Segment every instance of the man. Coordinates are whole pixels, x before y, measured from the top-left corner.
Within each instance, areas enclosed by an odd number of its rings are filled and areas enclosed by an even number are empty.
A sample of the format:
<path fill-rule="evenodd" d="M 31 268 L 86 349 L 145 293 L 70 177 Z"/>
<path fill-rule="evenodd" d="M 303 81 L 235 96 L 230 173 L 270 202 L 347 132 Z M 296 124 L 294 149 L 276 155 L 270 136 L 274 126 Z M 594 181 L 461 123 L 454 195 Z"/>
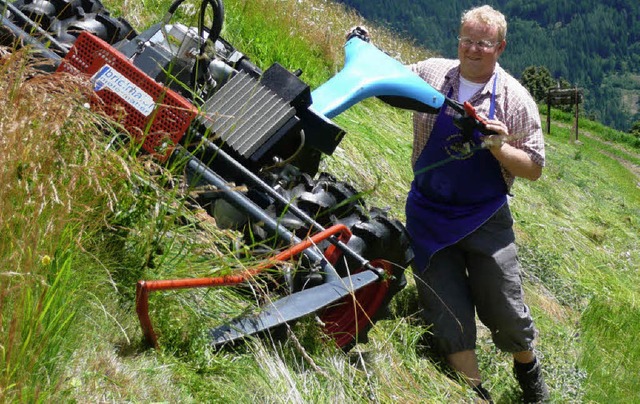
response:
<path fill-rule="evenodd" d="M 483 136 L 480 132 L 462 133 L 455 123 L 452 109 L 443 107 L 437 114 L 415 113 L 413 162 L 415 177 L 406 203 L 407 228 L 412 238 L 415 253 L 414 274 L 426 321 L 432 325 L 434 344 L 454 370 L 460 373 L 482 398 L 490 401 L 490 395 L 482 385 L 475 349 L 476 337 L 475 313 L 489 329 L 497 348 L 513 354 L 515 375 L 522 389 L 524 402 L 546 401 L 549 395 L 533 347 L 536 330 L 524 300 L 512 226 L 513 222 L 506 198 L 516 176 L 535 181 L 540 177 L 545 160 L 543 139 L 537 106 L 526 90 L 497 63 L 506 46 L 507 23 L 503 15 L 487 5 L 466 11 L 462 17 L 458 41 L 458 60 L 428 59 L 410 66 L 413 71 L 446 96 L 460 102 L 469 101 L 486 120 L 486 128 L 496 135 Z"/>

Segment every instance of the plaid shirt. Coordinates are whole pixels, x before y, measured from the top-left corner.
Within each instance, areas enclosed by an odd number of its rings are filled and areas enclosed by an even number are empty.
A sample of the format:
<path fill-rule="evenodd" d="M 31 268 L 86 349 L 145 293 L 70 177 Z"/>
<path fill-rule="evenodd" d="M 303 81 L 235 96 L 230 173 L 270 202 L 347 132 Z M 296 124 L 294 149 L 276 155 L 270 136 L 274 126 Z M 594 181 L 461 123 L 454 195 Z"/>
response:
<path fill-rule="evenodd" d="M 493 81 L 497 72 L 495 114 L 494 118 L 506 124 L 509 135 L 508 143 L 512 146 L 525 151 L 535 163 L 541 166 L 545 165 L 544 142 L 539 113 L 536 103 L 525 88 L 514 78 L 497 64 L 493 78 L 482 89 L 468 100 L 482 115 L 489 116 Z M 437 90 L 447 96 L 452 88 L 451 98 L 457 100 L 460 86 L 460 69 L 458 60 L 432 58 L 411 65 L 408 67 Z M 413 117 L 414 133 L 412 163 L 414 167 L 419 156 L 426 145 L 438 115 L 416 112 Z M 515 177 L 502 166 L 503 176 L 509 190 L 513 184 Z M 447 113 L 452 116 L 453 112 L 449 107 Z"/>

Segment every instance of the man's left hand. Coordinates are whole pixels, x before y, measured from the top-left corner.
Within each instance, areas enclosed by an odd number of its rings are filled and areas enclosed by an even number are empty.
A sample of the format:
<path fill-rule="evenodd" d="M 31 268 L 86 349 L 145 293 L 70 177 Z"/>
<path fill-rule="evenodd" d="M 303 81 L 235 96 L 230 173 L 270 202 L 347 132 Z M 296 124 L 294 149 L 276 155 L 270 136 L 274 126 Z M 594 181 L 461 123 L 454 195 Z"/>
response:
<path fill-rule="evenodd" d="M 507 126 L 502 122 L 498 120 L 494 120 L 486 119 L 485 122 L 486 123 L 485 127 L 489 130 L 497 134 L 492 135 L 488 135 L 482 138 L 482 146 L 488 148 L 492 149 L 496 148 L 497 149 L 501 148 L 504 143 L 506 143 L 507 139 L 509 136 Z"/>

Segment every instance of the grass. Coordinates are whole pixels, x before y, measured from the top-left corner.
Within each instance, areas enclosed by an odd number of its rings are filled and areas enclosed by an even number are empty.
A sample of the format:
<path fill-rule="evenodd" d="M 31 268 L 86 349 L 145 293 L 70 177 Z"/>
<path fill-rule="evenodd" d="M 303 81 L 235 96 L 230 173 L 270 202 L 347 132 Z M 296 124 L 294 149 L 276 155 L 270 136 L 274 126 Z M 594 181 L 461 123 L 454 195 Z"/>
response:
<path fill-rule="evenodd" d="M 113 180 L 122 174 L 123 162 L 114 155 L 101 159 L 96 152 L 97 145 L 90 140 L 97 132 L 98 117 L 94 116 L 81 104 L 89 90 L 77 80 L 36 74 L 27 61 L 26 51 L 3 55 L 0 70 L 0 92 L 6 97 L 0 108 L 3 138 L 0 144 L 0 179 L 3 183 L 0 217 L 1 238 L 0 256 L 4 265 L 0 277 L 0 355 L 0 400 L 36 401 L 59 388 L 62 367 L 57 366 L 59 361 L 65 363 L 74 339 L 68 333 L 82 303 L 76 299 L 74 292 L 82 289 L 83 277 L 71 269 L 79 250 L 79 242 L 94 231 L 116 200 L 120 190 L 103 176 L 104 171 L 114 172 Z"/>
<path fill-rule="evenodd" d="M 376 323 L 369 342 L 346 354 L 323 341 L 312 318 L 295 324 L 285 342 L 255 339 L 233 349 L 216 351 L 208 346 L 207 329 L 253 305 L 242 292 L 231 288 L 151 294 L 151 312 L 162 346 L 156 351 L 144 346 L 134 308 L 135 284 L 138 280 L 209 276 L 252 265 L 253 261 L 231 251 L 238 235 L 217 229 L 209 218 L 186 208 L 179 185 L 179 168 L 160 167 L 125 148 L 106 151 L 105 120 L 83 108 L 87 87 L 77 79 L 32 75 L 26 55 L 20 52 L 1 58 L 0 92 L 7 102 L 0 103 L 0 180 L 5 184 L 0 199 L 0 257 L 4 265 L 0 272 L 0 402 L 57 402 L 470 402 L 474 394 L 444 374 L 431 358 L 425 345 L 428 332 L 419 319 L 413 280 L 393 301 L 391 318 Z M 527 296 L 540 333 L 539 350 L 554 402 L 638 402 L 640 350 L 633 337 L 639 333 L 640 201 L 636 178 L 622 162 L 637 164 L 637 147 L 623 135 L 581 118 L 581 128 L 595 136 L 581 138 L 581 144 L 569 143 L 571 117 L 554 112 L 552 134 L 546 137 L 548 165 L 538 182 L 517 181 L 512 201 Z M 302 67 L 304 80 L 317 87 L 341 66 L 343 34 L 362 19 L 333 3 L 321 1 L 228 0 L 223 36 L 264 68 L 276 60 L 292 70 Z M 412 178 L 410 167 L 411 139 L 410 114 L 368 99 L 335 119 L 349 133 L 336 153 L 322 162 L 324 169 L 366 191 L 368 204 L 389 207 L 394 217 L 403 218 L 404 195 Z M 486 331 L 481 328 L 478 351 L 485 382 L 499 402 L 513 402 L 519 398 L 508 355 L 496 351 Z M 110 3 L 110 7 L 141 28 L 157 19 L 169 5 L 164 1 Z M 408 62 L 429 54 L 377 27 L 369 27 L 377 44 Z M 188 7 L 179 17 L 188 19 Z"/>
<path fill-rule="evenodd" d="M 570 318 L 577 319 L 578 325 L 571 329 L 571 338 L 557 342 L 574 347 L 578 356 L 574 363 L 583 374 L 583 399 L 596 401 L 633 402 L 639 397 L 634 385 L 639 381 L 636 373 L 611 372 L 611 368 L 618 368 L 620 357 L 637 358 L 636 344 L 625 345 L 626 335 L 614 331 L 619 323 L 633 325 L 628 319 L 640 316 L 636 300 L 640 290 L 634 280 L 638 275 L 638 234 L 640 223 L 638 216 L 640 199 L 634 175 L 604 152 L 602 141 L 583 137 L 580 145 L 568 143 L 569 129 L 555 128 L 547 138 L 549 162 L 544 178 L 533 184 L 520 184 L 516 189 L 515 209 L 521 237 L 524 264 L 527 271 L 549 291 L 554 299 L 570 310 Z"/>

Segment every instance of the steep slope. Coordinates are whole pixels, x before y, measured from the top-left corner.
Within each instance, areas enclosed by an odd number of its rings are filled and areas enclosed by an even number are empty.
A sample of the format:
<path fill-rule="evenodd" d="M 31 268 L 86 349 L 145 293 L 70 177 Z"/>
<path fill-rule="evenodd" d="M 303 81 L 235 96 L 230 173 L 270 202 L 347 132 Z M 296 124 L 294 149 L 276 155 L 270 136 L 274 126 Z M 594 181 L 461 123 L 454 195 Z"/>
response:
<path fill-rule="evenodd" d="M 207 331 L 211 325 L 255 305 L 243 290 L 217 289 L 158 294 L 150 301 L 162 348 L 150 351 L 144 344 L 133 306 L 136 280 L 205 276 L 254 263 L 232 252 L 238 236 L 187 210 L 183 196 L 173 187 L 175 175 L 144 159 L 136 160 L 125 151 L 105 150 L 108 138 L 86 152 L 76 143 L 75 126 L 65 125 L 67 141 L 55 144 L 63 150 L 78 150 L 71 165 L 53 161 L 54 169 L 35 177 L 50 193 L 45 196 L 46 213 L 56 213 L 56 224 L 68 225 L 74 241 L 62 245 L 48 236 L 52 221 L 38 219 L 29 204 L 3 198 L 2 251 L 7 270 L 0 271 L 1 346 L 22 348 L 31 355 L 0 355 L 1 398 L 16 401 L 217 402 L 460 402 L 473 400 L 474 394 L 447 376 L 437 367 L 426 345 L 429 330 L 420 323 L 413 282 L 394 300 L 391 317 L 375 325 L 368 343 L 359 345 L 348 355 L 324 341 L 313 317 L 285 331 L 285 342 L 262 338 L 225 352 L 209 349 Z M 640 352 L 634 336 L 639 333 L 640 199 L 635 177 L 605 152 L 619 157 L 618 151 L 597 139 L 610 129 L 594 126 L 587 129 L 596 139 L 584 138 L 583 144 L 570 144 L 567 126 L 572 117 L 554 116 L 551 136 L 547 136 L 548 168 L 537 183 L 518 182 L 512 199 L 528 298 L 541 333 L 539 347 L 553 399 L 558 402 L 638 402 L 638 367 Z M 325 1 L 227 0 L 226 38 L 264 66 L 277 59 L 290 69 L 302 68 L 304 79 L 317 86 L 341 66 L 343 32 L 362 20 Z M 325 169 L 367 191 L 367 199 L 377 206 L 389 206 L 396 217 L 402 217 L 404 197 L 412 176 L 408 161 L 411 151 L 410 114 L 369 99 L 336 119 L 349 133 L 336 154 L 322 162 Z M 16 332 L 12 324 L 35 324 L 34 331 L 53 330 L 16 315 L 15 307 L 44 307 L 35 296 L 58 296 L 55 316 L 36 319 L 71 318 L 53 349 L 41 350 L 29 332 Z M 477 343 L 486 384 L 499 402 L 514 402 L 518 395 L 508 356 L 497 352 L 484 332 Z M 115 187 L 117 191 L 81 192 L 82 198 L 57 205 L 54 193 L 79 182 L 71 180 L 45 187 L 59 175 Z M 25 152 L 16 160 L 3 150 L 8 183 L 17 184 L 20 192 L 41 189 L 26 186 L 15 177 L 25 168 L 36 167 L 48 150 L 38 149 L 44 154 Z M 117 7 L 148 25 L 166 10 L 167 3 L 123 3 Z M 380 28 L 372 27 L 378 44 L 407 60 L 427 51 L 401 43 Z M 21 113 L 21 120 L 35 135 L 50 139 L 39 98 Z M 14 128 L 17 120 L 10 114 L 12 103 L 2 103 L 0 127 Z M 111 168 L 86 170 L 76 162 L 89 155 L 96 164 L 111 161 Z M 9 144 L 18 145 L 27 137 L 15 131 Z M 59 258 L 62 247 L 75 257 L 71 262 Z M 55 283 L 55 273 L 70 274 L 66 282 Z M 35 235 L 11 231 L 20 228 L 41 231 Z M 12 372 L 8 358 L 21 365 L 20 372 Z"/>

